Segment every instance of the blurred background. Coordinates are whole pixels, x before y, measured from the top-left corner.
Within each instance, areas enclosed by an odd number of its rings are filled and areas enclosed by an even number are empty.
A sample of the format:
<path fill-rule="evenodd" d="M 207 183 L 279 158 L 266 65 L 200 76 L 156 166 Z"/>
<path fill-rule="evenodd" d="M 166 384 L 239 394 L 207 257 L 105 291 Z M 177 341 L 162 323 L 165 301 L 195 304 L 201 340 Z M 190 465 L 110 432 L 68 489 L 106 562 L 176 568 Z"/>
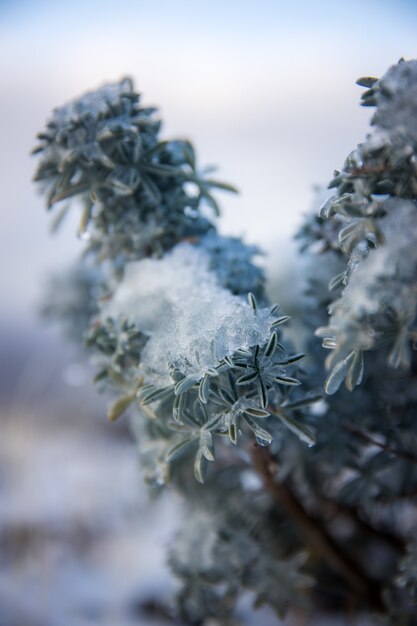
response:
<path fill-rule="evenodd" d="M 132 76 L 146 103 L 160 105 L 167 137 L 188 137 L 195 143 L 201 165 L 219 164 L 219 178 L 236 184 L 242 192 L 238 197 L 224 196 L 220 230 L 260 245 L 268 252 L 267 267 L 276 276 L 289 274 L 296 255 L 291 238 L 312 203 L 314 184 L 325 184 L 366 132 L 371 110 L 358 107 L 361 91 L 354 81 L 361 75 L 379 76 L 401 57 L 416 57 L 417 3 L 413 0 L 351 0 L 347 2 L 295 0 L 169 1 L 107 0 L 0 0 L 0 285 L 0 626 L 118 625 L 168 623 L 152 599 L 169 596 L 170 585 L 163 558 L 174 528 L 180 521 L 180 511 L 171 498 L 150 505 L 138 471 L 135 446 L 124 423 L 114 427 L 106 423 L 105 399 L 95 395 L 85 355 L 64 340 L 59 328 L 52 327 L 38 316 L 49 272 L 67 268 L 83 247 L 75 235 L 76 217 L 52 239 L 49 218 L 31 180 L 35 161 L 28 155 L 52 108 L 106 81 Z M 266 613 L 253 622 L 265 626 L 276 622 Z"/>

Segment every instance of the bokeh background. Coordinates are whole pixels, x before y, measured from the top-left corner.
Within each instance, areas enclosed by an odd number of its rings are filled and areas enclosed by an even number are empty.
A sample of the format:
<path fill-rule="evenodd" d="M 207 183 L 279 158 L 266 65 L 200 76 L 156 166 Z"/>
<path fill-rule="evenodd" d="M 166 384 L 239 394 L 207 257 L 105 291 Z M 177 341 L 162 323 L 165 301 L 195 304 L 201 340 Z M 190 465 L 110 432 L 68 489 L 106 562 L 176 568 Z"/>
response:
<path fill-rule="evenodd" d="M 220 230 L 261 245 L 269 253 L 266 263 L 272 276 L 289 276 L 296 254 L 291 238 L 314 199 L 313 186 L 323 184 L 366 133 L 371 111 L 358 107 L 361 90 L 353 83 L 361 75 L 379 76 L 401 57 L 412 58 L 417 55 L 417 1 L 411 0 L 290 1 L 199 0 L 71 0 L 0 0 L 0 587 L 0 626 L 61 626 L 155 624 L 167 621 L 152 599 L 169 597 L 170 582 L 162 561 L 174 527 L 181 521 L 178 504 L 165 498 L 151 505 L 140 481 L 134 444 L 125 425 L 108 426 L 105 416 L 105 399 L 95 396 L 85 356 L 39 316 L 49 272 L 66 268 L 80 252 L 74 216 L 54 239 L 49 234 L 49 218 L 30 180 L 35 166 L 29 152 L 51 109 L 90 88 L 126 75 L 133 77 L 147 104 L 160 104 L 167 136 L 188 137 L 195 142 L 201 164 L 219 164 L 219 178 L 235 183 L 242 192 L 238 197 L 224 196 Z M 276 622 L 266 613 L 248 621 L 265 626 Z M 282 281 L 282 302 L 288 298 Z"/>

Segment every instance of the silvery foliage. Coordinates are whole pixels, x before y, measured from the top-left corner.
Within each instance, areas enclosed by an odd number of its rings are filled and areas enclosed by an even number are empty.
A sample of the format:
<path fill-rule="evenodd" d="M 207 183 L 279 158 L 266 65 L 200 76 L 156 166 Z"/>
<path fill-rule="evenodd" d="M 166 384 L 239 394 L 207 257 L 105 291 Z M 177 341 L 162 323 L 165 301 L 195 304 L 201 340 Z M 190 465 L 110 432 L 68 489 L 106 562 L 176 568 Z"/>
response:
<path fill-rule="evenodd" d="M 336 191 L 322 206 L 320 215 L 326 226 L 322 229 L 330 239 L 329 245 L 346 259 L 343 271 L 332 277 L 328 287 L 336 293 L 329 307 L 329 324 L 317 330 L 317 335 L 324 338 L 323 346 L 331 351 L 326 363 L 330 373 L 326 383 L 326 393 L 333 394 L 343 381 L 350 390 L 362 382 L 364 370 L 364 352 L 384 347 L 389 367 L 406 370 L 410 367 L 412 343 L 416 341 L 417 271 L 417 251 L 410 233 L 414 231 L 416 218 L 417 172 L 417 126 L 415 119 L 417 108 L 417 63 L 401 61 L 378 80 L 371 78 L 360 79 L 358 83 L 368 88 L 362 97 L 362 105 L 376 107 L 370 135 L 347 158 L 341 171 L 336 171 L 330 187 Z"/>
<path fill-rule="evenodd" d="M 79 235 L 86 243 L 86 250 L 70 281 L 85 306 L 74 305 L 54 294 L 48 312 L 68 319 L 71 334 L 83 334 L 94 355 L 99 386 L 118 393 L 109 410 L 109 420 L 115 420 L 129 408 L 137 437 L 146 481 L 157 489 L 167 485 L 183 493 L 187 501 L 193 534 L 204 547 L 208 536 L 198 523 L 200 513 L 217 509 L 212 530 L 217 541 L 205 548 L 216 562 L 210 583 L 233 583 L 233 600 L 201 582 L 198 573 L 202 565 L 193 550 L 189 551 L 189 563 L 184 565 L 182 551 L 172 550 L 172 568 L 180 574 L 189 606 L 217 597 L 209 613 L 226 622 L 232 619 L 235 602 L 243 587 L 254 591 L 257 604 L 271 603 L 281 615 L 288 603 L 305 604 L 304 590 L 312 581 L 302 570 L 306 557 L 297 541 L 280 548 L 275 545 L 270 500 L 248 498 L 242 473 L 249 471 L 248 446 L 267 446 L 288 436 L 298 438 L 311 447 L 316 439 L 303 410 L 318 398 L 302 389 L 299 365 L 305 356 L 282 345 L 281 328 L 289 319 L 267 303 L 262 270 L 252 260 L 260 251 L 236 238 L 221 237 L 207 211 L 220 212 L 212 190 L 235 190 L 197 170 L 194 146 L 187 140 L 161 140 L 156 108 L 143 107 L 130 79 L 107 85 L 54 111 L 35 151 L 40 156 L 35 178 L 46 194 L 48 208 L 56 210 L 55 226 L 60 224 L 74 199 L 81 207 Z M 255 523 L 242 526 L 236 536 L 236 522 L 252 514 Z M 242 546 L 248 546 L 246 566 L 240 564 Z M 277 585 L 283 590 L 277 598 L 273 592 Z M 272 576 L 268 586 L 261 582 L 265 576 Z M 180 599 L 181 611 L 185 618 L 187 611 Z M 260 518 L 265 529 L 256 530 Z M 220 498 L 230 506 L 220 506 Z"/>
<path fill-rule="evenodd" d="M 330 352 L 322 368 L 316 366 L 325 353 L 312 338 L 304 349 L 312 355 L 314 364 L 309 371 L 310 380 L 318 383 L 322 380 L 328 395 L 316 446 L 303 474 L 310 482 L 308 467 L 314 473 L 314 483 L 327 482 L 327 492 L 348 515 L 358 511 L 363 522 L 390 534 L 399 556 L 377 573 L 384 586 L 384 600 L 388 605 L 389 623 L 415 623 L 415 536 L 417 520 L 415 501 L 417 490 L 417 389 L 416 316 L 417 294 L 417 194 L 415 161 L 417 152 L 417 62 L 400 60 L 380 79 L 360 78 L 358 84 L 367 88 L 362 98 L 362 104 L 375 107 L 370 134 L 347 158 L 342 169 L 336 172 L 329 186 L 331 195 L 321 207 L 320 215 L 308 217 L 299 235 L 304 253 L 310 262 L 307 279 L 308 287 L 302 315 L 305 324 L 323 340 L 323 347 Z M 409 592 L 408 600 L 399 592 L 398 587 Z"/>
<path fill-rule="evenodd" d="M 415 553 L 417 470 L 416 298 L 417 254 L 416 238 L 417 62 L 400 61 L 381 79 L 363 78 L 363 104 L 376 106 L 371 132 L 348 158 L 329 186 L 333 190 L 318 216 L 308 217 L 300 233 L 307 291 L 294 306 L 302 332 L 295 351 L 283 334 L 288 318 L 266 300 L 263 274 L 253 261 L 259 251 L 239 240 L 218 235 L 203 203 L 218 211 L 212 189 L 233 189 L 197 173 L 195 153 L 188 141 L 160 141 L 155 109 L 142 108 L 129 80 L 105 87 L 55 111 L 41 139 L 38 179 L 45 188 L 51 206 L 57 204 L 58 224 L 67 210 L 66 198 L 79 198 L 83 204 L 80 232 L 88 245 L 72 289 L 79 280 L 80 307 L 52 299 L 52 312 L 67 320 L 73 334 L 83 334 L 94 352 L 99 386 L 118 393 L 108 415 L 113 420 L 129 408 L 147 482 L 157 491 L 169 487 L 183 494 L 185 513 L 169 561 L 179 580 L 178 615 L 189 623 L 235 625 L 241 594 L 247 589 L 257 605 L 267 603 L 281 615 L 291 606 L 308 611 L 308 602 L 344 611 L 354 597 L 359 610 L 372 610 L 384 624 L 415 624 Z M 316 328 L 331 356 L 327 360 L 315 334 Z M 266 453 L 267 465 L 257 464 L 255 450 Z M 240 334 L 247 339 L 241 347 L 235 343 Z M 317 393 L 324 385 L 327 394 L 324 400 Z"/>

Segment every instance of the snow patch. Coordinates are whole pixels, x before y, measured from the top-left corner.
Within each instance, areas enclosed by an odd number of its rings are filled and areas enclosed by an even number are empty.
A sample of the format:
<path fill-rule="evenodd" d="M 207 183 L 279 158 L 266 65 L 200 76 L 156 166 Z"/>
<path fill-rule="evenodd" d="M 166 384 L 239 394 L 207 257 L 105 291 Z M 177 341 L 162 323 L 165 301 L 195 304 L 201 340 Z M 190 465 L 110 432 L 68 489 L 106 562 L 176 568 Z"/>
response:
<path fill-rule="evenodd" d="M 223 357 L 233 354 L 237 349 L 265 343 L 270 334 L 271 319 L 268 308 L 258 308 L 256 313 L 242 297 L 233 295 L 219 284 L 216 274 L 209 269 L 210 258 L 207 252 L 188 243 L 181 243 L 161 259 L 147 259 L 127 264 L 124 277 L 114 294 L 112 300 L 102 308 L 102 317 L 126 318 L 150 337 L 142 353 L 140 366 L 148 381 L 158 384 L 166 384 L 169 380 L 169 364 L 173 365 L 185 374 L 200 380 L 208 369 L 216 366 Z"/>

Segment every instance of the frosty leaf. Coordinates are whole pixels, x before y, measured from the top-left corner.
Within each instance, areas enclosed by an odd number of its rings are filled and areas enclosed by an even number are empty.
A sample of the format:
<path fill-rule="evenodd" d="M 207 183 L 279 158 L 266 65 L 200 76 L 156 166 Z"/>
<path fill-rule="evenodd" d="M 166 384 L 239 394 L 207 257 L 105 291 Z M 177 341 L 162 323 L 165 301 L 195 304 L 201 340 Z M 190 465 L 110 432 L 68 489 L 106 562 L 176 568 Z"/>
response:
<path fill-rule="evenodd" d="M 203 449 L 199 449 L 196 455 L 194 465 L 194 473 L 196 480 L 202 484 L 204 484 L 207 471 L 207 461 L 203 453 Z"/>
<path fill-rule="evenodd" d="M 332 291 L 343 285 L 343 284 L 345 277 L 345 272 L 343 272 L 335 276 L 330 280 L 328 288 L 329 288 L 329 291 Z"/>
<path fill-rule="evenodd" d="M 411 358 L 411 352 L 409 342 L 408 333 L 403 331 L 404 332 L 400 332 L 388 357 L 388 363 L 390 367 L 397 368 L 407 368 L 410 366 Z"/>
<path fill-rule="evenodd" d="M 246 407 L 243 412 L 243 414 L 247 414 L 251 417 L 260 418 L 265 418 L 270 416 L 270 413 L 266 410 L 254 407 Z"/>
<path fill-rule="evenodd" d="M 372 77 L 365 76 L 367 77 L 362 77 L 357 79 L 356 84 L 363 87 L 367 88 L 371 88 L 375 83 L 379 79 Z"/>
<path fill-rule="evenodd" d="M 302 383 L 298 380 L 294 378 L 281 375 L 283 376 L 275 376 L 273 380 L 279 384 L 293 386 L 297 386 L 301 384 Z"/>
<path fill-rule="evenodd" d="M 264 350 L 264 353 L 265 357 L 271 357 L 274 353 L 277 347 L 278 341 L 277 333 L 273 332 Z"/>
<path fill-rule="evenodd" d="M 171 447 L 166 454 L 165 459 L 167 462 L 171 462 L 180 456 L 185 450 L 189 448 L 189 446 L 195 443 L 195 438 L 191 437 L 188 437 L 181 440 Z"/>
<path fill-rule="evenodd" d="M 248 301 L 253 310 L 256 312 L 257 308 L 257 304 L 255 296 L 251 293 L 248 293 Z"/>
<path fill-rule="evenodd" d="M 355 356 L 355 352 L 353 351 L 346 357 L 338 362 L 334 367 L 325 382 L 324 388 L 327 395 L 331 395 L 335 393 L 345 378 L 347 374 L 349 368 Z"/>
<path fill-rule="evenodd" d="M 214 446 L 213 437 L 211 433 L 207 431 L 202 431 L 200 437 L 200 446 L 203 456 L 209 461 L 213 462 L 215 459 L 214 450 Z"/>
<path fill-rule="evenodd" d="M 298 437 L 302 442 L 306 444 L 310 447 L 316 444 L 316 438 L 313 432 L 306 426 L 290 416 L 286 413 L 277 409 L 276 412 L 277 417 L 284 423 L 286 427 Z"/>
<path fill-rule="evenodd" d="M 237 444 L 238 433 L 237 422 L 237 417 L 235 413 L 232 413 L 227 416 L 228 431 L 229 437 L 231 442 L 235 445 Z"/>
<path fill-rule="evenodd" d="M 186 392 L 192 387 L 196 384 L 196 380 L 194 376 L 186 376 L 186 377 L 175 385 L 174 390 L 175 395 L 180 395 Z"/>
<path fill-rule="evenodd" d="M 248 385 L 256 381 L 258 377 L 258 372 L 254 371 L 251 372 L 242 376 L 236 381 L 236 385 L 240 386 L 241 385 Z"/>
<path fill-rule="evenodd" d="M 268 393 L 267 388 L 261 377 L 258 377 L 257 381 L 258 383 L 258 391 L 261 407 L 265 409 L 268 405 Z"/>
<path fill-rule="evenodd" d="M 276 328 L 281 325 L 284 324 L 291 319 L 290 316 L 283 316 L 275 320 L 274 321 L 271 325 L 271 328 Z"/>
<path fill-rule="evenodd" d="M 352 391 L 355 386 L 359 385 L 362 381 L 364 369 L 363 354 L 362 350 L 355 350 L 346 377 L 346 386 L 348 390 Z"/>
<path fill-rule="evenodd" d="M 199 390 L 198 392 L 199 398 L 204 404 L 207 403 L 209 395 L 210 389 L 210 374 L 207 373 L 200 382 L 199 386 Z"/>
<path fill-rule="evenodd" d="M 254 434 L 259 445 L 264 446 L 268 446 L 272 441 L 272 435 L 267 431 L 263 428 L 258 425 L 250 416 L 244 414 L 244 419 L 246 423 Z"/>
<path fill-rule="evenodd" d="M 162 400 L 171 396 L 174 392 L 174 385 L 170 385 L 163 387 L 158 388 L 151 385 L 142 388 L 138 395 L 138 397 L 143 405 L 150 404 L 159 400 Z"/>
<path fill-rule="evenodd" d="M 108 413 L 108 419 L 112 422 L 116 420 L 132 403 L 136 398 L 136 393 L 124 395 L 115 400 L 115 401 L 110 407 Z"/>
<path fill-rule="evenodd" d="M 289 355 L 285 363 L 286 364 L 292 364 L 297 363 L 304 359 L 307 356 L 303 353 L 297 353 L 299 354 Z"/>
<path fill-rule="evenodd" d="M 285 403 L 285 408 L 295 409 L 303 407 L 319 401 L 323 399 L 323 394 L 312 394 L 291 402 Z"/>

